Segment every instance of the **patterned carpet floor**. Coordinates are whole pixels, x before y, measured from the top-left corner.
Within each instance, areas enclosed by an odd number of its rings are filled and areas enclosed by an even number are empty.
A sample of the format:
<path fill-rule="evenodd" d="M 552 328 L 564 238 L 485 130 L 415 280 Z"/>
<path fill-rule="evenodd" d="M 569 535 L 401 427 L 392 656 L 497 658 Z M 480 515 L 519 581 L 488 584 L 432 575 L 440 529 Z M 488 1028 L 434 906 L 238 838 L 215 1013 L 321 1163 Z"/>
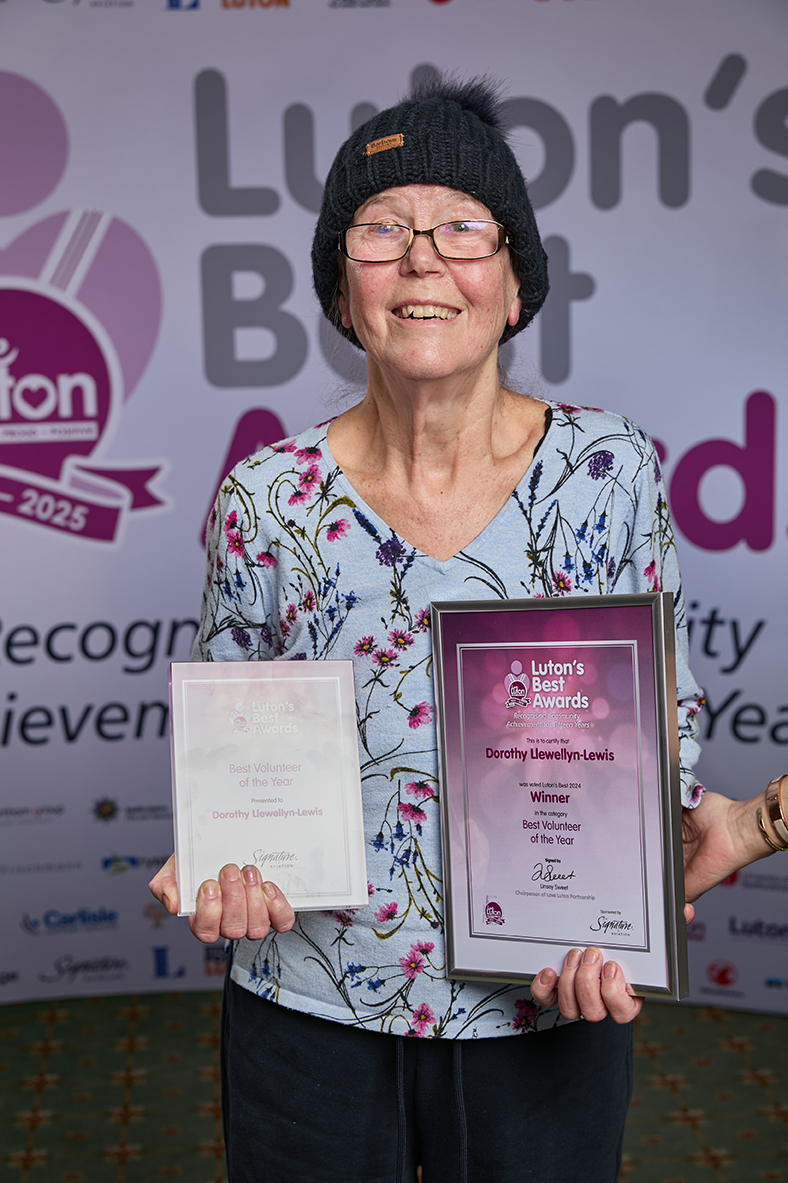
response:
<path fill-rule="evenodd" d="M 218 1046 L 220 994 L 208 992 L 132 997 L 109 997 L 0 1007 L 0 1179 L 23 1183 L 138 1183 L 181 1178 L 193 1183 L 225 1183 L 219 1102 Z M 635 1090 L 626 1137 L 621 1183 L 788 1183 L 788 1018 L 650 1003 L 637 1022 Z"/>

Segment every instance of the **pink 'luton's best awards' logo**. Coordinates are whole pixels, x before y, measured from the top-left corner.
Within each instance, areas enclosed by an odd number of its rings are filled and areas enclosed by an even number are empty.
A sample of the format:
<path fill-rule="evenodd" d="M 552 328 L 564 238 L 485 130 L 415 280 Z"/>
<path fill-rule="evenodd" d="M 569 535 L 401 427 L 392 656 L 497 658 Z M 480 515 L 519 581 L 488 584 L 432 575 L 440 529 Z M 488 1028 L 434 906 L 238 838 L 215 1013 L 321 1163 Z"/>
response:
<path fill-rule="evenodd" d="M 524 707 L 530 704 L 528 693 L 530 686 L 530 678 L 524 673 L 521 661 L 515 660 L 510 665 L 510 672 L 504 679 L 504 685 L 507 695 L 505 707 L 509 708 L 518 707 Z"/>
<path fill-rule="evenodd" d="M 109 214 L 85 209 L 57 213 L 31 225 L 0 252 L 0 511 L 22 521 L 97 541 L 113 542 L 126 512 L 160 506 L 163 501 L 146 487 L 163 465 L 100 459 L 115 431 L 122 406 L 138 381 L 152 352 L 161 320 L 161 291 L 156 266 L 146 245 L 133 228 Z M 0 72 L 0 217 L 26 213 L 50 195 L 62 177 L 68 158 L 68 131 L 59 109 L 41 88 L 22 76 Z"/>

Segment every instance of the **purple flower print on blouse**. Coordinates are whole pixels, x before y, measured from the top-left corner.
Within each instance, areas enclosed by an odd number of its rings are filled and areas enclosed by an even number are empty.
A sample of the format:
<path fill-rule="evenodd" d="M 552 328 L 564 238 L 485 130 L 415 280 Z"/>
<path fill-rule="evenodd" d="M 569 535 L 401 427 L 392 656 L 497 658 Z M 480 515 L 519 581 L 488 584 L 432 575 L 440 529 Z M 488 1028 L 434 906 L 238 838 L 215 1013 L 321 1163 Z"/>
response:
<path fill-rule="evenodd" d="M 417 704 L 408 711 L 408 724 L 411 729 L 415 729 L 422 725 L 431 721 L 434 708 L 430 706 L 427 702 L 422 702 Z"/>
<path fill-rule="evenodd" d="M 609 473 L 612 468 L 614 460 L 614 455 L 605 449 L 594 454 L 588 462 L 588 466 L 587 471 L 592 480 L 600 480 Z"/>
<path fill-rule="evenodd" d="M 231 631 L 232 638 L 239 647 L 247 650 L 252 648 L 252 642 L 249 634 L 246 630 L 239 627 L 233 627 Z"/>
<path fill-rule="evenodd" d="M 380 564 L 385 566 L 394 567 L 399 560 L 405 555 L 405 548 L 398 538 L 393 537 L 381 544 L 376 552 L 376 556 Z"/>

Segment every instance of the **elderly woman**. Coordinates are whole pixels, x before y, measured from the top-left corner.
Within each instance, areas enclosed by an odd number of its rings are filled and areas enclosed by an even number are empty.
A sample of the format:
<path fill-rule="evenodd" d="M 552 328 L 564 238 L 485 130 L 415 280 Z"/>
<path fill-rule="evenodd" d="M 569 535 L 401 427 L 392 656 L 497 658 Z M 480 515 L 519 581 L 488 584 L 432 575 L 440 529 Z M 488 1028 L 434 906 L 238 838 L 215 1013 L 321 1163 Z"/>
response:
<path fill-rule="evenodd" d="M 209 525 L 208 576 L 196 656 L 204 660 L 349 659 L 355 664 L 370 904 L 353 912 L 295 914 L 281 892 L 253 867 L 228 866 L 201 887 L 191 927 L 200 940 L 232 939 L 223 1035 L 225 1125 L 231 1182 L 384 1183 L 415 1179 L 419 1165 L 425 1182 L 615 1181 L 631 1081 L 631 1020 L 640 1008 L 617 966 L 595 949 L 571 951 L 560 978 L 546 969 L 529 989 L 447 979 L 443 944 L 438 765 L 429 627 L 430 601 L 673 590 L 676 606 L 679 714 L 690 897 L 769 849 L 755 824 L 755 803 L 740 805 L 704 792 L 691 776 L 700 693 L 687 668 L 685 618 L 673 537 L 654 448 L 642 431 L 622 417 L 511 392 L 499 381 L 498 346 L 529 325 L 548 293 L 546 263 L 522 174 L 501 132 L 499 109 L 489 84 L 442 81 L 372 118 L 341 147 L 327 180 L 312 253 L 316 292 L 330 321 L 367 355 L 368 385 L 363 401 L 332 420 L 241 462 L 225 481 Z M 153 893 L 175 912 L 178 886 L 170 862 L 152 882 Z M 769 841 L 784 844 L 767 818 Z"/>

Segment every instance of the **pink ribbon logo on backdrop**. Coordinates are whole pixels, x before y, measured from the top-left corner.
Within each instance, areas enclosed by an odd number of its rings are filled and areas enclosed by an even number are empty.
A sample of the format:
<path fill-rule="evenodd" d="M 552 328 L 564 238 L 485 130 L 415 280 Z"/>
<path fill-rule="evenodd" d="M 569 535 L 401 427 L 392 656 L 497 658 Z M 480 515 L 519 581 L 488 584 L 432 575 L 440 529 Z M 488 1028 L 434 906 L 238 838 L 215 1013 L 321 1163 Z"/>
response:
<path fill-rule="evenodd" d="M 56 213 L 28 227 L 0 252 L 0 513 L 62 533 L 103 542 L 114 542 L 125 514 L 166 504 L 149 486 L 165 465 L 162 461 L 119 461 L 105 458 L 108 445 L 116 432 L 123 403 L 133 391 L 151 355 L 161 322 L 161 288 L 156 265 L 146 244 L 131 226 L 110 214 L 85 208 Z M 62 178 L 68 157 L 68 133 L 64 118 L 50 97 L 36 84 L 18 75 L 0 71 L 0 217 L 24 214 L 48 197 Z"/>

